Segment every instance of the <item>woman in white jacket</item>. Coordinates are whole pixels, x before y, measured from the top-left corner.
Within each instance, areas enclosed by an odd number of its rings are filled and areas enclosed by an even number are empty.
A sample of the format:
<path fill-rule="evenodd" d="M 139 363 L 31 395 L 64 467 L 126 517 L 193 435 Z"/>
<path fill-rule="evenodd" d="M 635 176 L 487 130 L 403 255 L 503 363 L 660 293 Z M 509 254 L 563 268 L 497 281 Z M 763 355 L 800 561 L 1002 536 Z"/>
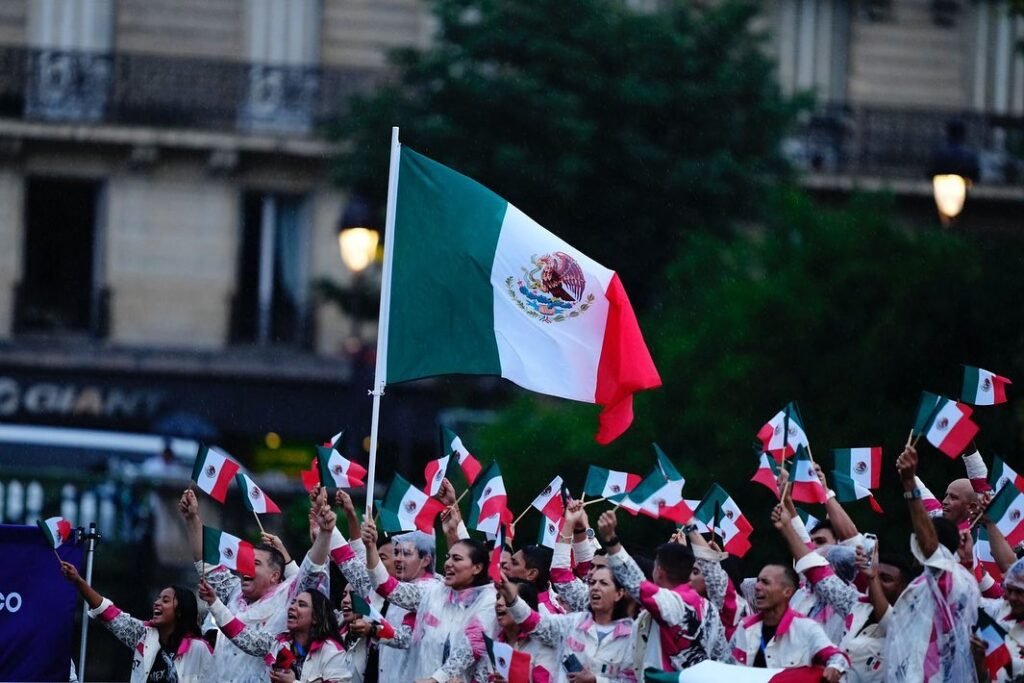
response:
<path fill-rule="evenodd" d="M 142 621 L 119 609 L 108 599 L 103 597 L 80 576 L 75 565 L 61 561 L 61 571 L 65 578 L 74 585 L 90 607 L 89 616 L 100 620 L 111 633 L 133 650 L 132 683 L 155 683 L 175 680 L 179 683 L 197 683 L 205 675 L 212 660 L 212 647 L 201 637 L 196 596 L 189 589 L 179 586 L 165 587 L 154 602 L 152 616 L 149 621 Z"/>
<path fill-rule="evenodd" d="M 596 567 L 588 578 L 589 611 L 559 615 L 539 614 L 518 598 L 517 587 L 503 576 L 499 589 L 513 618 L 521 625 L 520 633 L 528 633 L 541 642 L 558 649 L 558 659 L 563 665 L 556 674 L 558 681 L 576 683 L 635 683 L 637 679 L 633 662 L 633 623 L 627 614 L 628 595 L 608 567 Z"/>
<path fill-rule="evenodd" d="M 319 591 L 303 591 L 296 596 L 287 610 L 286 633 L 273 634 L 242 622 L 219 600 L 211 587 L 203 581 L 199 590 L 200 595 L 210 606 L 210 611 L 224 634 L 242 651 L 253 656 L 262 657 L 269 666 L 269 683 L 348 683 L 353 680 L 351 664 L 339 640 L 337 619 L 328 599 Z"/>
<path fill-rule="evenodd" d="M 488 576 L 489 557 L 486 549 L 480 542 L 464 538 L 450 547 L 444 566 L 443 583 L 423 582 L 401 583 L 389 575 L 375 552 L 375 538 L 366 531 L 375 532 L 371 524 L 364 522 L 364 540 L 367 546 L 367 564 L 374 587 L 393 604 L 417 613 L 406 674 L 402 678 L 403 683 L 410 681 L 446 683 L 451 680 L 486 680 L 487 667 L 480 662 L 481 655 L 485 657 L 482 634 L 494 639 L 498 631 L 495 610 L 495 591 Z"/>

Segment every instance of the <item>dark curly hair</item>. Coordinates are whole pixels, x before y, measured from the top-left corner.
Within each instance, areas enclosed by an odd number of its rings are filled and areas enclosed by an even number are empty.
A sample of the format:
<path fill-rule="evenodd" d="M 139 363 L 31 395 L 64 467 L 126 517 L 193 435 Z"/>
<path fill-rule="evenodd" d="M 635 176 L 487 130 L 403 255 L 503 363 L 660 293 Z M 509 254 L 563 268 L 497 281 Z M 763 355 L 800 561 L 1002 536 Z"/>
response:
<path fill-rule="evenodd" d="M 174 613 L 175 618 L 174 627 L 168 639 L 168 648 L 176 652 L 182 641 L 187 637 L 201 638 L 202 634 L 198 616 L 198 602 L 195 594 L 190 588 L 179 585 L 172 585 L 167 587 L 171 589 L 174 593 L 175 604 Z"/>
<path fill-rule="evenodd" d="M 310 629 L 310 641 L 323 641 L 328 639 L 339 640 L 339 626 L 334 611 L 328 598 L 318 591 L 301 591 L 296 599 L 304 593 L 310 596 L 312 612 L 312 623 Z"/>

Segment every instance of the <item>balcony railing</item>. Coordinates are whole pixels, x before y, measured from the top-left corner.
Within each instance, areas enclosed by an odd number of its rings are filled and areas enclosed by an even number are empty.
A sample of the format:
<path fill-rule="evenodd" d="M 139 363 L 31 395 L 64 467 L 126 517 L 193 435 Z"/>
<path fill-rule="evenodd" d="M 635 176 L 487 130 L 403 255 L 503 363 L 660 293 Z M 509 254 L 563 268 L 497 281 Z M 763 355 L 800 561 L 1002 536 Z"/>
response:
<path fill-rule="evenodd" d="M 0 116 L 38 120 L 301 134 L 310 133 L 319 123 L 343 116 L 348 96 L 365 87 L 372 79 L 372 71 L 356 69 L 324 69 L 314 66 L 297 67 L 181 57 L 117 53 L 109 54 L 13 48 L 0 48 Z"/>
<path fill-rule="evenodd" d="M 785 154 L 799 169 L 812 173 L 888 178 L 925 179 L 932 156 L 944 141 L 947 123 L 954 120 L 962 122 L 966 130 L 966 144 L 978 153 L 983 183 L 991 184 L 1020 184 L 1024 178 L 1024 118 L 999 116 L 977 112 L 917 109 L 902 109 L 873 106 L 830 104 L 807 116 L 783 145 Z"/>

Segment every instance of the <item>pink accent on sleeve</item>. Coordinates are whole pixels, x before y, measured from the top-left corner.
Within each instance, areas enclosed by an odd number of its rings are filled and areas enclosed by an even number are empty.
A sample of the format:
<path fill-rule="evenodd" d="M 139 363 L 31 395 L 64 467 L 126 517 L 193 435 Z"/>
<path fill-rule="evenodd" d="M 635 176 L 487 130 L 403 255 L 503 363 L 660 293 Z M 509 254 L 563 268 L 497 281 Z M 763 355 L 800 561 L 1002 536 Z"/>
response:
<path fill-rule="evenodd" d="M 1002 584 L 998 582 L 994 582 L 989 588 L 981 592 L 981 595 L 986 598 L 991 598 L 996 599 L 1004 597 L 1004 590 Z"/>
<path fill-rule="evenodd" d="M 585 579 L 588 574 L 593 566 L 593 564 L 590 560 L 576 564 L 573 570 L 576 576 L 581 579 Z"/>
<path fill-rule="evenodd" d="M 350 545 L 345 545 L 330 551 L 331 559 L 337 564 L 341 564 L 354 558 L 355 558 L 355 554 Z"/>
<path fill-rule="evenodd" d="M 834 646 L 827 646 L 818 651 L 813 657 L 812 660 L 815 664 L 825 666 L 830 658 L 837 654 L 841 655 L 849 664 L 849 657 L 840 649 Z"/>
<path fill-rule="evenodd" d="M 539 665 L 532 668 L 532 679 L 533 683 L 551 683 L 552 679 L 552 675 L 547 669 Z"/>
<path fill-rule="evenodd" d="M 834 572 L 829 565 L 824 566 L 812 567 L 804 571 L 804 573 L 808 580 L 812 585 L 816 585 L 821 581 L 830 576 L 835 576 Z"/>
<path fill-rule="evenodd" d="M 108 622 L 120 615 L 122 611 L 114 605 L 111 605 L 98 615 L 101 621 Z"/>
<path fill-rule="evenodd" d="M 536 611 L 531 611 L 530 615 L 520 624 L 520 634 L 526 634 L 531 633 L 536 629 L 540 622 L 540 614 Z"/>
<path fill-rule="evenodd" d="M 388 597 L 398 586 L 398 581 L 390 575 L 387 580 L 376 589 L 377 593 L 383 597 Z"/>
<path fill-rule="evenodd" d="M 230 638 L 234 637 L 244 630 L 245 626 L 243 622 L 238 618 L 234 618 L 225 625 L 222 630 Z"/>
<path fill-rule="evenodd" d="M 481 658 L 486 652 L 486 645 L 484 639 L 484 635 L 483 628 L 479 620 L 474 617 L 470 621 L 465 628 L 465 634 L 470 646 L 475 659 Z"/>
<path fill-rule="evenodd" d="M 747 653 L 739 648 L 733 648 L 732 653 L 734 659 L 742 665 L 746 665 L 747 661 Z"/>
<path fill-rule="evenodd" d="M 558 584 L 571 583 L 575 577 L 571 569 L 564 568 L 551 568 L 550 573 L 550 578 L 552 582 Z"/>
<path fill-rule="evenodd" d="M 411 628 L 415 628 L 416 618 L 416 612 L 410 611 L 403 616 L 403 625 Z"/>
<path fill-rule="evenodd" d="M 982 477 L 978 478 L 969 479 L 973 489 L 977 493 L 984 493 L 993 490 L 986 478 Z"/>
<path fill-rule="evenodd" d="M 661 618 L 660 609 L 655 598 L 656 593 L 661 589 L 657 585 L 652 582 L 646 580 L 641 582 L 639 591 L 640 603 L 649 611 L 656 620 Z"/>

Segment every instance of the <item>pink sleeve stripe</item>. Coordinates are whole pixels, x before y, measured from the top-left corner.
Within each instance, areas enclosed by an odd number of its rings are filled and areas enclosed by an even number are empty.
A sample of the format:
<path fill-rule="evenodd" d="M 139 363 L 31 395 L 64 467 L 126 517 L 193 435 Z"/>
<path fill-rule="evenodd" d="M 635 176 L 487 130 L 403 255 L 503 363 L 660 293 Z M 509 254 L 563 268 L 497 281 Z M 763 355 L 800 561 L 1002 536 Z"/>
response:
<path fill-rule="evenodd" d="M 238 618 L 234 618 L 225 625 L 222 630 L 230 638 L 234 637 L 244 630 L 245 626 L 243 622 Z"/>
<path fill-rule="evenodd" d="M 805 574 L 812 585 L 816 585 L 821 581 L 830 576 L 834 576 L 834 572 L 829 565 L 824 566 L 812 567 L 804 571 Z"/>
<path fill-rule="evenodd" d="M 575 575 L 581 579 L 585 579 L 588 574 L 593 566 L 592 562 L 588 560 L 577 564 L 574 569 Z"/>
<path fill-rule="evenodd" d="M 977 493 L 984 493 L 993 490 L 986 478 L 982 477 L 978 478 L 969 479 L 973 489 Z"/>
<path fill-rule="evenodd" d="M 540 616 L 538 612 L 532 609 L 530 614 L 524 621 L 520 623 L 520 637 L 530 634 L 536 629 L 540 622 Z"/>
<path fill-rule="evenodd" d="M 532 667 L 532 679 L 533 683 L 551 683 L 552 679 L 551 674 L 547 669 L 540 665 Z"/>
<path fill-rule="evenodd" d="M 558 584 L 571 583 L 575 577 L 571 569 L 564 568 L 551 568 L 550 573 L 550 578 L 552 582 Z"/>
<path fill-rule="evenodd" d="M 98 615 L 100 620 L 106 622 L 112 621 L 115 618 L 121 614 L 121 610 L 113 605 L 111 605 Z"/>
<path fill-rule="evenodd" d="M 813 658 L 813 662 L 822 666 L 826 665 L 828 660 L 837 654 L 842 655 L 849 663 L 849 657 L 840 649 L 834 646 L 827 646 L 818 651 Z"/>
<path fill-rule="evenodd" d="M 383 597 L 388 597 L 398 586 L 398 581 L 393 577 L 389 576 L 387 580 L 384 583 L 377 587 L 376 592 Z"/>
<path fill-rule="evenodd" d="M 355 558 L 355 554 L 350 545 L 345 545 L 330 551 L 331 559 L 338 565 Z"/>

